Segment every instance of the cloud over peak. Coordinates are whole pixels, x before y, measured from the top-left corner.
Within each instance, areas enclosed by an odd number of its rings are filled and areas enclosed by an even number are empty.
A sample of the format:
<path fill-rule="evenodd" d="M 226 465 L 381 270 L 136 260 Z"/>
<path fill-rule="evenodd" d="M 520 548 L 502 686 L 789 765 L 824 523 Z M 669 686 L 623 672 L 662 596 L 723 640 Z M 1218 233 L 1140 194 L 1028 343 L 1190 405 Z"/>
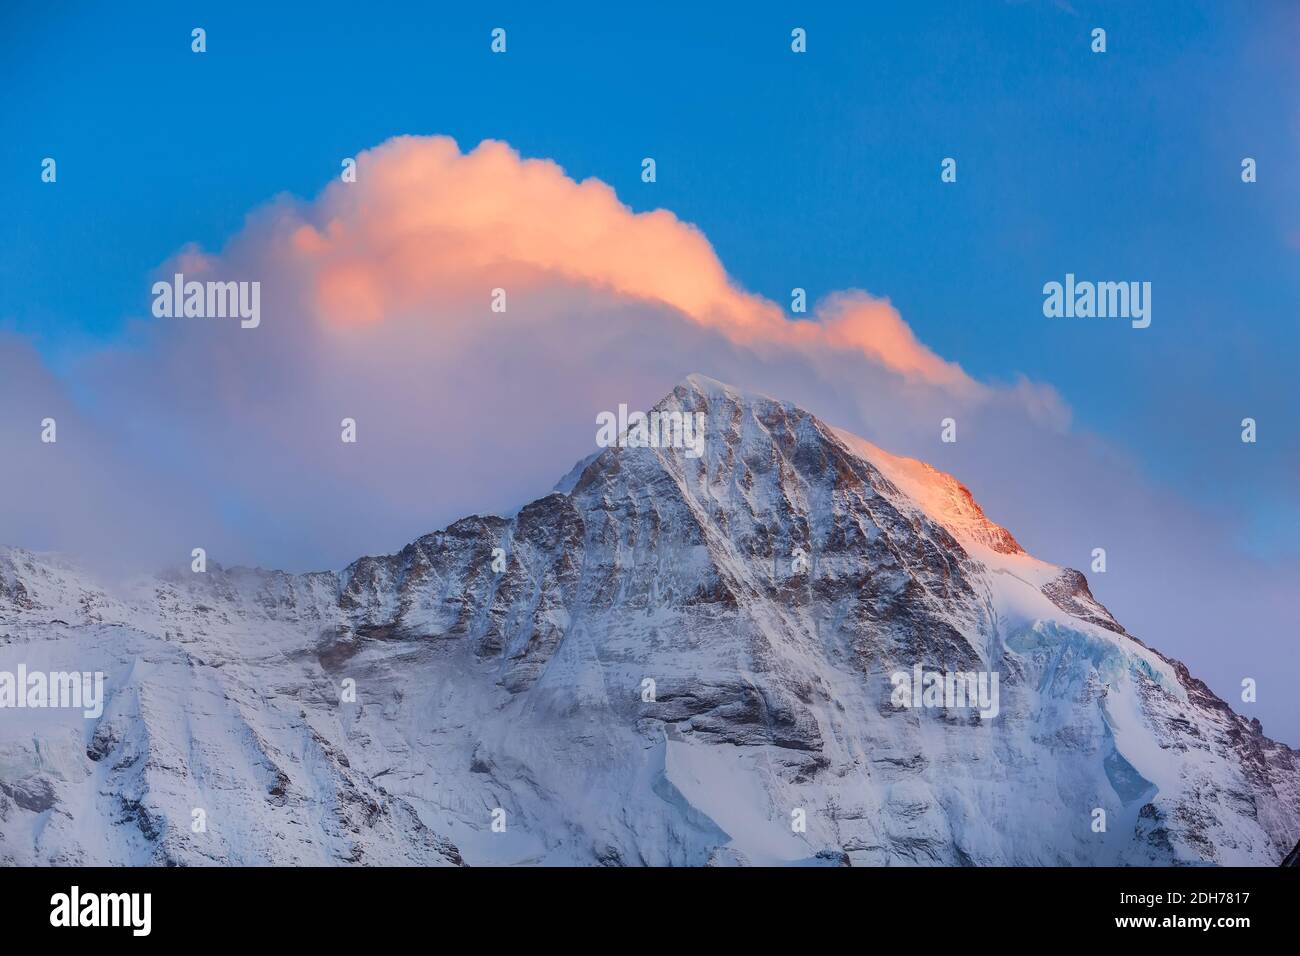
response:
<path fill-rule="evenodd" d="M 576 182 L 551 160 L 525 159 L 503 142 L 487 140 L 466 154 L 448 136 L 394 138 L 358 156 L 356 182 L 333 181 L 316 201 L 281 225 L 283 262 L 309 278 L 319 319 L 337 323 L 369 323 L 436 302 L 441 297 L 476 296 L 486 302 L 489 289 L 502 288 L 516 297 L 558 280 L 673 309 L 689 321 L 717 332 L 738 345 L 856 352 L 900 375 L 934 384 L 971 388 L 974 384 L 956 364 L 944 361 L 921 343 L 890 304 L 859 291 L 833 295 L 814 311 L 810 322 L 791 322 L 779 305 L 737 287 L 702 232 L 663 209 L 638 214 L 622 203 L 610 187 L 596 179 Z M 425 312 L 434 328 L 444 326 L 448 315 Z"/>
<path fill-rule="evenodd" d="M 692 369 L 795 401 L 890 448 L 926 458 L 941 418 L 957 417 L 966 435 L 1021 428 L 1060 431 L 1068 415 L 1051 386 L 1025 383 L 1007 387 L 982 384 L 920 342 L 890 302 L 856 289 L 830 294 L 800 317 L 733 282 L 704 233 L 667 210 L 635 213 L 599 180 L 574 181 L 553 161 L 523 158 L 504 142 L 488 141 L 465 153 L 450 138 L 401 136 L 358 155 L 354 183 L 336 179 L 311 201 L 282 198 L 254 212 L 219 252 L 188 246 L 141 283 L 170 278 L 261 282 L 261 323 L 251 330 L 221 319 L 147 319 L 141 345 L 94 356 L 79 372 L 77 386 L 103 423 L 129 422 L 140 469 L 183 490 L 186 507 L 173 516 L 153 516 L 178 554 L 198 540 L 219 540 L 234 552 L 222 558 L 298 567 L 341 564 L 364 552 L 391 549 L 436 525 L 474 511 L 510 509 L 539 494 L 593 448 L 595 416 L 622 404 L 647 409 Z M 144 503 L 112 500 L 100 509 L 127 524 Z M 344 418 L 356 422 L 356 444 L 339 441 Z M 491 308 L 500 289 L 504 311 Z"/>

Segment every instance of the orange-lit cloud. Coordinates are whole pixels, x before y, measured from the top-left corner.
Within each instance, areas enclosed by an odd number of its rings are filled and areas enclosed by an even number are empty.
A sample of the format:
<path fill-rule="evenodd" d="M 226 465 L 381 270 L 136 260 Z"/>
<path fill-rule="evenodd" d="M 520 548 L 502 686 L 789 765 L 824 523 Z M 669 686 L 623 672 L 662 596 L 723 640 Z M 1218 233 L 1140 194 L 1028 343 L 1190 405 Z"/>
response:
<path fill-rule="evenodd" d="M 310 272 L 320 317 L 333 323 L 370 323 L 416 307 L 474 294 L 486 302 L 489 289 L 502 287 L 519 303 L 532 287 L 556 279 L 606 289 L 629 298 L 663 304 L 740 345 L 854 351 L 903 376 L 935 384 L 969 388 L 975 385 L 956 364 L 944 361 L 921 343 L 891 305 L 860 292 L 833 295 L 805 322 L 792 322 L 777 304 L 735 286 L 703 233 L 664 210 L 637 214 L 620 202 L 611 188 L 595 179 L 575 183 L 552 161 L 522 158 L 503 142 L 487 141 L 465 155 L 448 137 L 400 137 L 358 156 L 356 183 L 333 182 L 310 211 L 312 221 L 287 227 L 287 255 Z M 448 313 L 426 312 L 432 327 L 448 321 Z"/>

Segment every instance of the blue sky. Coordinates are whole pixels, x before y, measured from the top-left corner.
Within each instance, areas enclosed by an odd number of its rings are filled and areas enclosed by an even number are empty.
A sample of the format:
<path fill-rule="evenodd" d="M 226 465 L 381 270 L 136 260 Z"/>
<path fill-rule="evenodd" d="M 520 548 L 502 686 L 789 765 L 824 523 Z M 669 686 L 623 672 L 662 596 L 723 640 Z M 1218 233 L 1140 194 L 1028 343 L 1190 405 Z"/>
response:
<path fill-rule="evenodd" d="M 1300 562 L 1300 390 L 1294 366 L 1300 351 L 1300 179 L 1295 170 L 1300 123 L 1300 8 L 1294 4 L 965 2 L 922 4 L 674 4 L 627 8 L 567 5 L 564 18 L 537 4 L 499 4 L 467 12 L 432 4 L 313 4 L 310 14 L 262 3 L 15 3 L 0 9 L 0 327 L 30 340 L 73 395 L 85 392 L 84 362 L 135 341 L 130 322 L 148 315 L 151 273 L 189 243 L 218 252 L 252 212 L 283 193 L 310 199 L 339 174 L 339 161 L 399 134 L 448 134 L 466 150 L 485 138 L 504 139 L 525 156 L 553 158 L 574 178 L 599 177 L 637 212 L 662 207 L 700 228 L 738 284 L 782 304 L 797 285 L 814 298 L 851 287 L 889 298 L 922 341 L 981 381 L 1007 384 L 1021 376 L 1053 386 L 1073 411 L 1075 426 L 1130 454 L 1146 477 L 1227 525 L 1242 554 L 1283 568 Z M 1153 325 L 1140 332 L 1119 321 L 1044 319 L 1041 287 L 1065 276 L 1153 283 Z M 1259 420 L 1260 442 L 1243 453 L 1238 424 L 1245 415 Z M 489 53 L 489 32 L 508 29 L 508 56 Z M 40 160 L 58 159 L 57 188 L 40 182 Z M 808 54 L 790 53 L 790 28 L 807 29 Z M 958 183 L 939 183 L 942 158 L 958 159 Z M 190 53 L 190 29 L 206 28 L 208 53 Z M 1241 183 L 1240 161 L 1257 159 L 1259 182 Z M 640 182 L 642 157 L 656 158 L 658 182 Z M 1107 53 L 1089 51 L 1092 28 L 1107 30 Z M 1295 621 L 1281 622 L 1281 646 L 1292 647 Z"/>

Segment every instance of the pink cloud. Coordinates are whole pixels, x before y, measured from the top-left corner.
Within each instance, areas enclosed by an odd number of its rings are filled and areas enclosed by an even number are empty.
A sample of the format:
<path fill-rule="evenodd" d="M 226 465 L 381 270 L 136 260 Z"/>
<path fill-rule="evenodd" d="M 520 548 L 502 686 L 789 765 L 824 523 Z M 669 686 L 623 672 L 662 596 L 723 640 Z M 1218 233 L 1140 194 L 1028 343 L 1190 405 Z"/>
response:
<path fill-rule="evenodd" d="M 637 214 L 620 202 L 612 189 L 595 179 L 575 182 L 550 160 L 523 159 L 503 142 L 487 141 L 465 155 L 449 137 L 400 137 L 358 156 L 356 183 L 333 182 L 300 221 L 283 225 L 285 265 L 309 275 L 319 319 L 336 323 L 371 322 L 423 305 L 468 296 L 486 302 L 489 289 L 500 287 L 517 296 L 558 279 L 665 306 L 740 345 L 857 351 L 872 361 L 903 376 L 946 386 L 973 388 L 974 384 L 956 364 L 944 361 L 923 345 L 889 303 L 858 292 L 834 295 L 806 322 L 792 323 L 777 304 L 737 288 L 702 232 L 665 210 Z M 431 327 L 444 329 L 451 312 L 427 312 Z"/>

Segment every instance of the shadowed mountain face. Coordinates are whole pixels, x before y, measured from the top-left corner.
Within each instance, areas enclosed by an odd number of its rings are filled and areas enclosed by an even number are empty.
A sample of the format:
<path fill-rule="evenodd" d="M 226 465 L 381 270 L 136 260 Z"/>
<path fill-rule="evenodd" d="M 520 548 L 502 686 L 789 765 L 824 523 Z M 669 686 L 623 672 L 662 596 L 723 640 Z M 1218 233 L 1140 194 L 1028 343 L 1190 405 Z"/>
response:
<path fill-rule="evenodd" d="M 657 410 L 705 415 L 703 454 L 673 448 L 609 447 L 582 463 L 553 492 L 509 517 L 468 517 L 387 557 L 363 558 L 343 571 L 298 575 L 243 569 L 171 574 L 112 596 L 60 559 L 0 551 L 0 671 L 104 671 L 106 704 L 97 719 L 72 710 L 0 710 L 0 860 L 22 863 L 489 863 L 1278 864 L 1300 837 L 1300 754 L 1270 740 L 1173 661 L 1135 641 L 1093 597 L 1083 574 L 1035 560 L 986 516 L 956 479 L 831 428 L 797 407 L 692 375 Z M 995 707 L 980 708 L 896 692 L 897 676 L 930 672 L 997 676 Z"/>

